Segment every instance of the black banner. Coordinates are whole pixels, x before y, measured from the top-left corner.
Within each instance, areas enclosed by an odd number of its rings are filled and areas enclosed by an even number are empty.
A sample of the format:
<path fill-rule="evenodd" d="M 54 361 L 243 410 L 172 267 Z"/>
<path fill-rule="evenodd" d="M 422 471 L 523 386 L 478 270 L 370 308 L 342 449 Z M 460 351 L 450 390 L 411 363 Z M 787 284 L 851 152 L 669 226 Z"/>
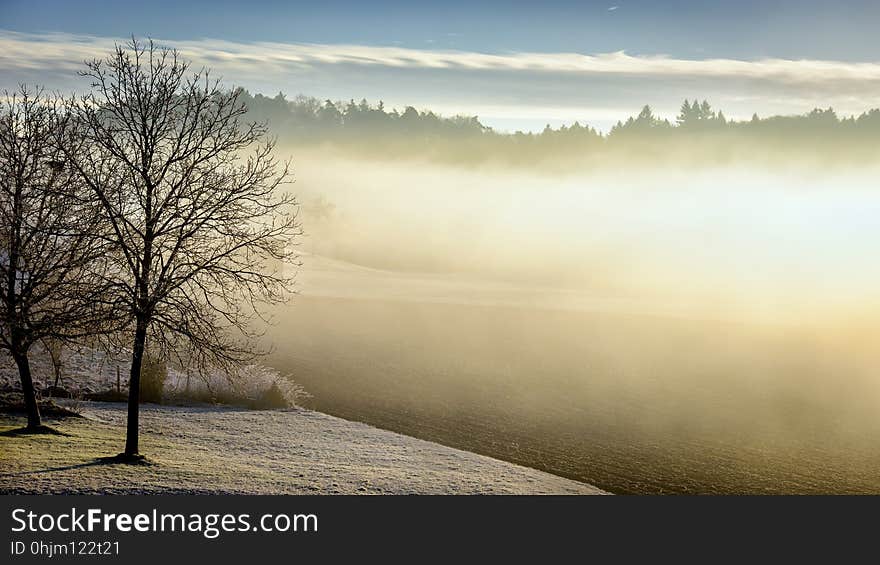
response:
<path fill-rule="evenodd" d="M 115 563 L 286 563 L 304 560 L 333 563 L 346 559 L 418 563 L 424 561 L 474 562 L 479 559 L 547 562 L 673 558 L 695 558 L 709 563 L 728 557 L 748 562 L 802 555 L 841 563 L 845 558 L 874 556 L 878 498 L 865 497 L 416 497 L 291 496 L 0 496 L 2 539 L 0 563 L 92 562 Z"/>

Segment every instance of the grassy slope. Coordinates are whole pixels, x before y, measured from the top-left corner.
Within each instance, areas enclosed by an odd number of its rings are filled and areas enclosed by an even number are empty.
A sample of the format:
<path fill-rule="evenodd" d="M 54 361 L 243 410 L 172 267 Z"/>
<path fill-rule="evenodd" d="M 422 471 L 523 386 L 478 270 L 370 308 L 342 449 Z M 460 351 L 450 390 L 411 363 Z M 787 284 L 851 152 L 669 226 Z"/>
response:
<path fill-rule="evenodd" d="M 84 405 L 84 417 L 48 422 L 68 436 L 0 437 L 0 493 L 129 493 L 142 492 L 290 494 L 323 493 L 364 494 L 398 493 L 511 494 L 588 494 L 600 492 L 590 486 L 522 467 L 313 412 L 301 410 L 260 412 L 226 409 L 143 406 L 141 450 L 153 464 L 145 466 L 109 465 L 96 459 L 120 452 L 124 442 L 124 406 L 97 403 Z M 23 425 L 22 418 L 1 415 L 0 431 Z"/>

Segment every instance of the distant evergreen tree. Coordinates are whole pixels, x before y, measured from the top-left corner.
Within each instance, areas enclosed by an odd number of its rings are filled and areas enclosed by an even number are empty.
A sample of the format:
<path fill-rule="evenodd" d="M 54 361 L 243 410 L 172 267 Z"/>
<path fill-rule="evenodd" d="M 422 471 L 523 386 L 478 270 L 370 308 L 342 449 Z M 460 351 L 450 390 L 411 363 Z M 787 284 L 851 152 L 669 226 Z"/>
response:
<path fill-rule="evenodd" d="M 640 112 L 636 120 L 642 124 L 653 125 L 656 119 L 653 114 L 652 110 L 649 105 L 645 105 Z"/>
<path fill-rule="evenodd" d="M 681 107 L 679 114 L 676 119 L 676 121 L 679 126 L 683 126 L 689 124 L 693 119 L 694 115 L 694 111 L 691 105 L 687 99 L 685 99 Z"/>
<path fill-rule="evenodd" d="M 699 108 L 699 119 L 703 121 L 708 121 L 712 120 L 715 116 L 708 101 L 704 99 Z"/>
<path fill-rule="evenodd" d="M 334 129 L 342 124 L 342 114 L 337 107 L 331 100 L 327 99 L 321 107 L 317 114 L 318 121 L 326 127 L 334 128 Z"/>

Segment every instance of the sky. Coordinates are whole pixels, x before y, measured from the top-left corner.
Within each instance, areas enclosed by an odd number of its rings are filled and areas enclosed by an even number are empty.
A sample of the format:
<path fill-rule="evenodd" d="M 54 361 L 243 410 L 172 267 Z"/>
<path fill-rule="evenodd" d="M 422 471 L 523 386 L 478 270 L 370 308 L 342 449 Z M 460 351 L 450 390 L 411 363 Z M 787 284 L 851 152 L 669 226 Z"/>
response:
<path fill-rule="evenodd" d="M 604 129 L 649 104 L 662 115 L 672 118 L 684 98 L 706 98 L 732 118 L 801 112 L 832 105 L 845 115 L 880 105 L 880 62 L 874 37 L 880 20 L 879 2 L 752 1 L 724 2 L 653 1 L 557 2 L 397 2 L 322 2 L 197 0 L 189 2 L 44 1 L 0 0 L 0 88 L 11 88 L 24 80 L 63 90 L 84 88 L 75 71 L 83 59 L 98 56 L 130 35 L 152 38 L 179 49 L 197 64 L 210 66 L 229 83 L 257 92 L 313 95 L 322 98 L 384 100 L 388 107 L 411 105 L 450 114 L 478 115 L 486 123 L 505 130 L 532 129 L 580 120 Z"/>

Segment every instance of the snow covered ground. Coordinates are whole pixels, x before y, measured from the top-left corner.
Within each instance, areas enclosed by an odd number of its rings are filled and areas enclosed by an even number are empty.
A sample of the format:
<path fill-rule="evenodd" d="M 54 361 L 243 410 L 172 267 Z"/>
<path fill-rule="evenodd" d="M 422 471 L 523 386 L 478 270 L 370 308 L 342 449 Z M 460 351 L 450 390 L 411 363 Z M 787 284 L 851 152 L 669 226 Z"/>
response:
<path fill-rule="evenodd" d="M 115 390 L 117 385 L 117 370 L 119 375 L 120 388 L 126 390 L 130 364 L 129 353 L 124 350 L 113 356 L 95 348 L 83 347 L 81 351 L 75 351 L 65 348 L 62 352 L 62 377 L 60 383 L 61 387 L 79 394 L 98 391 Z M 53 385 L 54 375 L 50 357 L 41 345 L 37 344 L 31 350 L 29 354 L 31 369 L 37 390 Z M 0 390 L 20 390 L 20 382 L 17 367 L 6 351 L 0 351 Z"/>
<path fill-rule="evenodd" d="M 0 436 L 0 493 L 243 493 L 254 494 L 605 494 L 595 487 L 517 465 L 401 435 L 316 412 L 299 409 L 283 411 L 250 411 L 222 408 L 145 405 L 141 408 L 141 450 L 154 464 L 146 466 L 106 465 L 95 458 L 120 452 L 124 442 L 125 413 L 123 404 L 83 403 L 78 407 L 85 417 L 50 423 L 70 436 Z M 23 421 L 0 414 L 0 429 L 21 425 Z"/>

